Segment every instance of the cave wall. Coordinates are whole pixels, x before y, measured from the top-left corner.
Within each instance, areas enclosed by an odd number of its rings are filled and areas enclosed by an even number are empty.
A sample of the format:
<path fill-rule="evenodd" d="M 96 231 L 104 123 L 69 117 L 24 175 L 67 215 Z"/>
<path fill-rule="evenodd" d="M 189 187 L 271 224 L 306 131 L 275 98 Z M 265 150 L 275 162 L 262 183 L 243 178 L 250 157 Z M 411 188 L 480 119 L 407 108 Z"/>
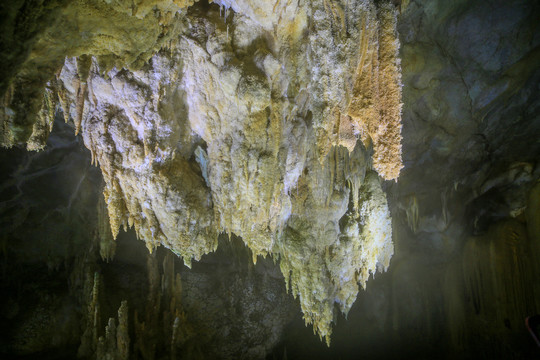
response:
<path fill-rule="evenodd" d="M 538 235 L 535 230 L 539 214 L 532 215 L 537 201 L 539 145 L 537 138 L 540 132 L 538 90 L 540 73 L 538 25 L 534 19 L 540 14 L 538 4 L 521 1 L 455 2 L 411 2 L 402 11 L 399 26 L 404 87 L 403 94 L 403 154 L 405 166 L 398 183 L 389 187 L 397 255 L 393 263 L 393 305 L 396 310 L 392 322 L 394 327 L 410 326 L 413 330 L 403 339 L 403 343 L 415 343 L 419 337 L 431 338 L 431 345 L 445 344 L 462 357 L 482 356 L 488 358 L 535 357 L 523 324 L 525 317 L 538 312 Z"/>

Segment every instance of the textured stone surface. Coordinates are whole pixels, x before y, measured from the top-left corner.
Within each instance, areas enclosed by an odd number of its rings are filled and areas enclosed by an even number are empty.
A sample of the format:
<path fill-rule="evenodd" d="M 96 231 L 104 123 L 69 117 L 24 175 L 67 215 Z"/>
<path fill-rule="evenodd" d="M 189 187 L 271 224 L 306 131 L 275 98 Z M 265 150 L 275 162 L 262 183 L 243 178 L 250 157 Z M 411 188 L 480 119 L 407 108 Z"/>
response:
<path fill-rule="evenodd" d="M 98 61 L 83 57 L 68 59 L 55 80 L 65 114 L 73 120 L 105 178 L 105 196 L 114 238 L 122 226 L 133 226 L 150 250 L 161 244 L 182 256 L 187 265 L 216 248 L 218 232 L 239 235 L 256 256 L 272 255 L 278 259 L 288 287 L 299 299 L 307 323 L 313 323 L 318 333 L 329 341 L 336 302 L 345 314 L 355 301 L 359 283 L 364 287 L 371 273 L 387 268 L 393 253 L 390 216 L 379 179 L 370 170 L 372 166 L 383 178 L 396 179 L 401 168 L 401 91 L 395 9 L 391 4 L 319 2 L 275 2 L 270 12 L 261 3 L 245 2 L 191 7 L 181 20 L 184 31 L 138 70 L 104 69 Z M 368 156 L 373 148 L 373 160 Z"/>
<path fill-rule="evenodd" d="M 120 194 L 122 181 L 134 196 L 113 198 L 149 215 L 155 212 L 146 189 L 160 191 L 150 184 L 182 184 L 184 172 L 211 201 L 209 218 L 218 231 L 231 232 L 231 239 L 238 245 L 237 232 L 254 248 L 279 254 L 282 269 L 259 257 L 256 267 L 248 267 L 249 251 L 235 264 L 243 246 L 219 247 L 217 257 L 202 256 L 188 271 L 177 259 L 174 277 L 162 247 L 153 252 L 159 261 L 149 266 L 141 241 L 136 256 L 123 231 L 113 243 L 104 204 L 99 205 L 100 220 L 94 222 L 99 180 L 91 188 L 77 177 L 79 167 L 90 162 L 90 157 L 52 166 L 58 153 L 76 155 L 70 147 L 37 153 L 31 162 L 20 161 L 22 170 L 8 160 L 15 153 L 27 158 L 20 149 L 4 150 L 3 169 L 15 179 L 3 182 L 2 215 L 6 279 L 7 297 L 2 299 L 2 329 L 15 329 L 1 337 L 20 354 L 60 348 L 76 353 L 86 322 L 86 310 L 70 312 L 76 306 L 86 306 L 96 268 L 103 270 L 103 313 L 97 333 L 104 338 L 109 316 L 115 319 L 122 300 L 128 300 L 130 330 L 138 333 L 130 341 L 130 354 L 164 354 L 185 358 L 261 358 L 270 350 L 273 357 L 324 359 L 347 358 L 537 358 L 537 350 L 523 325 L 525 316 L 540 312 L 539 293 L 539 122 L 538 3 L 529 1 L 402 1 L 398 24 L 403 72 L 403 167 L 398 183 L 379 183 L 370 167 L 370 141 L 359 145 L 371 125 L 354 122 L 355 103 L 367 105 L 360 111 L 371 112 L 369 93 L 335 109 L 330 107 L 363 83 L 335 75 L 346 69 L 358 74 L 359 59 L 366 60 L 363 70 L 373 66 L 371 44 L 364 56 L 357 56 L 361 41 L 373 44 L 376 32 L 371 26 L 355 33 L 346 4 L 327 1 L 287 10 L 285 2 L 279 3 L 292 27 L 281 27 L 268 2 L 229 1 L 227 10 L 204 4 L 191 7 L 182 20 L 194 36 L 181 36 L 139 69 L 101 72 L 92 58 L 69 59 L 59 76 L 65 89 L 58 101 L 79 129 L 87 144 L 110 143 L 93 154 L 110 178 L 110 194 Z M 386 208 L 369 196 L 382 190 L 387 194 L 395 247 L 390 269 L 370 280 L 344 319 L 336 308 L 346 311 L 366 273 L 352 270 L 372 268 L 363 259 L 374 259 L 372 251 L 364 254 L 353 239 L 360 231 L 359 223 L 378 225 L 364 214 Z M 298 312 L 291 317 L 280 271 L 287 273 L 290 288 L 312 321 L 334 318 L 331 348 L 319 342 Z M 78 301 L 66 299 L 66 286 L 63 274 L 64 255 L 76 251 L 85 273 L 74 288 Z M 306 103 L 280 129 L 257 118 L 270 103 L 270 115 L 292 111 L 284 99 L 280 106 L 272 89 L 282 89 L 289 104 Z M 279 237 L 273 242 L 258 233 L 272 234 L 272 226 L 285 218 L 282 210 L 288 197 L 290 213 Z M 165 213 L 138 219 L 141 237 L 150 235 L 155 219 L 168 218 Z M 41 146 L 48 112 L 44 105 L 32 145 Z M 93 229 L 102 234 L 93 244 L 93 261 L 83 260 Z M 267 197 L 278 191 L 273 221 L 268 221 Z M 320 72 L 306 89 L 300 81 L 311 68 Z M 167 182 L 172 173 L 158 159 L 165 159 L 183 171 Z M 283 184 L 283 191 L 270 189 L 254 187 L 268 181 Z M 289 45 L 306 36 L 310 38 L 308 50 Z M 68 79 L 89 76 L 85 89 Z M 45 210 L 47 205 L 67 204 L 61 212 Z M 322 299 L 335 297 L 334 315 Z M 127 205 L 117 219 L 118 226 L 128 219 Z M 178 144 L 175 158 L 159 157 Z M 165 127 L 173 117 L 186 127 Z M 154 160 L 137 168 L 141 155 Z M 240 102 L 227 102 L 227 93 L 242 98 Z M 245 198 L 258 205 L 252 209 L 242 204 Z M 83 325 L 77 332 L 68 326 L 74 322 Z M 212 250 L 214 243 L 209 240 L 200 244 Z M 160 239 L 173 247 L 177 239 Z M 90 108 L 102 118 L 90 118 Z M 349 60 L 335 57 L 342 50 Z M 98 127 L 104 118 L 111 127 Z M 116 171 L 125 165 L 135 171 Z M 98 262 L 99 254 L 110 263 Z M 108 112 L 105 104 L 117 104 Z M 331 277 L 340 281 L 328 286 Z M 134 120 L 149 117 L 149 123 Z M 174 193 L 186 195 L 182 187 Z M 22 281 L 22 292 L 14 291 Z M 86 124 L 94 131 L 85 134 Z M 246 166 L 236 158 L 249 160 Z"/>
<path fill-rule="evenodd" d="M 7 49 L 2 51 L 3 56 L 2 61 L 4 68 L 0 85 L 0 95 L 2 99 L 2 110 L 0 114 L 2 129 L 0 141 L 4 147 L 27 142 L 33 131 L 33 126 L 42 107 L 46 111 L 50 110 L 51 103 L 43 100 L 45 86 L 62 67 L 66 56 L 97 56 L 104 70 L 115 65 L 136 68 L 143 64 L 176 33 L 180 25 L 178 11 L 193 3 L 193 1 L 109 1 L 90 0 L 78 1 L 53 0 L 34 3 L 26 1 L 13 1 L 3 6 L 4 23 L 5 29 L 2 35 L 6 40 Z M 85 97 L 84 90 L 85 72 L 81 71 L 82 78 L 72 79 L 82 81 L 82 86 L 77 85 L 78 97 Z M 48 85 L 54 87 L 54 82 Z"/>

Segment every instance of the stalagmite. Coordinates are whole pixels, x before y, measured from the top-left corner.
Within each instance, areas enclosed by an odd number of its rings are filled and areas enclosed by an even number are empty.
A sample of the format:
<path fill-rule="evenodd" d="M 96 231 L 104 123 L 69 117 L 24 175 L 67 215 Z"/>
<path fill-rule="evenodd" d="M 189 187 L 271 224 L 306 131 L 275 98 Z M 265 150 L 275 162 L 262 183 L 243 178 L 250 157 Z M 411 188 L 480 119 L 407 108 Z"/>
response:
<path fill-rule="evenodd" d="M 100 300 L 100 291 L 101 283 L 99 273 L 95 271 L 91 283 L 91 291 L 87 300 L 86 326 L 82 336 L 80 345 L 78 351 L 78 357 L 93 357 L 97 351 L 98 341 L 98 333 L 101 327 Z"/>
<path fill-rule="evenodd" d="M 109 318 L 108 325 L 106 326 L 105 335 L 99 338 L 95 357 L 96 359 L 113 360 L 129 360 L 129 341 L 130 343 L 128 327 L 128 310 L 127 301 L 123 300 L 118 311 L 118 325 L 116 325 L 116 320 L 113 318 Z"/>

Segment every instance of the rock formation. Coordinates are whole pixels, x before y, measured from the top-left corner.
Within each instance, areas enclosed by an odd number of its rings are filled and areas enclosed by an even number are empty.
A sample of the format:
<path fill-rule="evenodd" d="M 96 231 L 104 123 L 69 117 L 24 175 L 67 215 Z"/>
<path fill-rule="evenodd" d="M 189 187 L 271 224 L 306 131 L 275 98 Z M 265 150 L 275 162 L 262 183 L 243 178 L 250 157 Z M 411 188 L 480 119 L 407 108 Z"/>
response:
<path fill-rule="evenodd" d="M 539 3 L 523 0 L 419 0 L 411 1 L 331 0 L 203 1 L 113 0 L 47 1 L 10 0 L 0 6 L 0 49 L 1 143 L 8 148 L 0 149 L 0 292 L 0 357 L 125 358 L 279 358 L 536 358 L 537 352 L 524 327 L 524 317 L 540 312 L 539 246 L 540 70 Z M 325 337 L 331 348 L 310 333 Z"/>
<path fill-rule="evenodd" d="M 150 251 L 160 244 L 182 256 L 186 265 L 216 249 L 218 233 L 239 235 L 253 252 L 253 258 L 270 255 L 279 260 L 288 287 L 299 299 L 307 323 L 313 323 L 317 332 L 329 342 L 335 302 L 346 314 L 356 299 L 359 282 L 364 288 L 370 275 L 387 268 L 393 253 L 390 217 L 384 193 L 373 167 L 383 179 L 396 180 L 401 168 L 401 87 L 395 7 L 389 3 L 334 1 L 215 1 L 216 5 L 169 2 L 143 2 L 128 9 L 119 4 L 79 3 L 59 8 L 59 20 L 89 33 L 84 39 L 62 43 L 52 35 L 56 28 L 51 26 L 40 36 L 22 70 L 8 85 L 4 106 L 4 146 L 27 141 L 29 149 L 41 149 L 50 130 L 56 104 L 60 103 L 66 119 L 73 119 L 76 134 L 81 133 L 95 163 L 99 165 L 105 180 L 104 192 L 113 238 L 121 227 L 133 226 Z M 44 89 L 32 88 L 36 95 L 31 97 L 24 82 L 37 76 L 24 71 L 38 62 L 59 69 Z M 52 47 L 58 56 L 68 55 L 62 66 L 38 54 Z M 34 101 L 43 93 L 43 103 L 20 105 L 19 100 Z M 107 10 L 115 15 L 103 25 Z"/>

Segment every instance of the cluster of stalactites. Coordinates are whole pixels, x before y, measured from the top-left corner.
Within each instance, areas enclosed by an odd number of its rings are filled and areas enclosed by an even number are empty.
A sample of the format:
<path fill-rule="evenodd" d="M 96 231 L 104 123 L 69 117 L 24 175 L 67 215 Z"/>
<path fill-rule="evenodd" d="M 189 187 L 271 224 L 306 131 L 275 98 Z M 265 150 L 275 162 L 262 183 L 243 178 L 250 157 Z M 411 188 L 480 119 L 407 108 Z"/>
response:
<path fill-rule="evenodd" d="M 391 220 L 385 196 L 376 173 L 365 168 L 366 163 L 359 160 L 359 149 L 355 149 L 350 158 L 346 148 L 333 148 L 330 153 L 331 157 L 324 167 L 317 169 L 315 160 L 313 166 L 316 173 L 312 176 L 320 180 L 301 179 L 301 182 L 309 187 L 306 192 L 293 198 L 293 208 L 297 205 L 297 201 L 304 201 L 317 210 L 312 214 L 307 213 L 303 218 L 293 217 L 284 231 L 282 240 L 279 245 L 280 266 L 285 278 L 287 288 L 300 302 L 306 324 L 313 324 L 314 330 L 329 343 L 335 314 L 334 308 L 336 304 L 343 313 L 347 314 L 356 299 L 360 284 L 364 289 L 370 276 L 388 268 L 393 252 Z"/>
<path fill-rule="evenodd" d="M 240 235 L 253 252 L 255 262 L 258 255 L 279 257 L 287 288 L 299 299 L 306 322 L 329 343 L 336 305 L 346 314 L 371 274 L 387 268 L 393 252 L 390 215 L 379 178 L 371 167 L 384 179 L 397 179 L 401 166 L 401 84 L 396 31 L 396 10 L 388 3 L 317 0 L 310 2 L 274 2 L 272 11 L 264 11 L 272 2 L 239 1 L 215 1 L 236 11 L 224 19 L 211 8 L 201 18 L 186 16 L 187 32 L 152 57 L 147 67 L 131 71 L 100 67 L 99 61 L 88 56 L 67 59 L 62 69 L 50 83 L 42 112 L 46 123 L 57 98 L 67 120 L 71 117 L 105 179 L 104 198 L 99 207 L 100 214 L 108 213 L 110 233 L 104 230 L 106 223 L 100 216 L 101 251 L 105 260 L 114 256 L 114 241 L 121 227 L 132 226 L 151 251 L 160 244 L 182 256 L 186 264 L 216 249 L 219 232 Z M 262 41 L 274 35 L 274 41 Z"/>

